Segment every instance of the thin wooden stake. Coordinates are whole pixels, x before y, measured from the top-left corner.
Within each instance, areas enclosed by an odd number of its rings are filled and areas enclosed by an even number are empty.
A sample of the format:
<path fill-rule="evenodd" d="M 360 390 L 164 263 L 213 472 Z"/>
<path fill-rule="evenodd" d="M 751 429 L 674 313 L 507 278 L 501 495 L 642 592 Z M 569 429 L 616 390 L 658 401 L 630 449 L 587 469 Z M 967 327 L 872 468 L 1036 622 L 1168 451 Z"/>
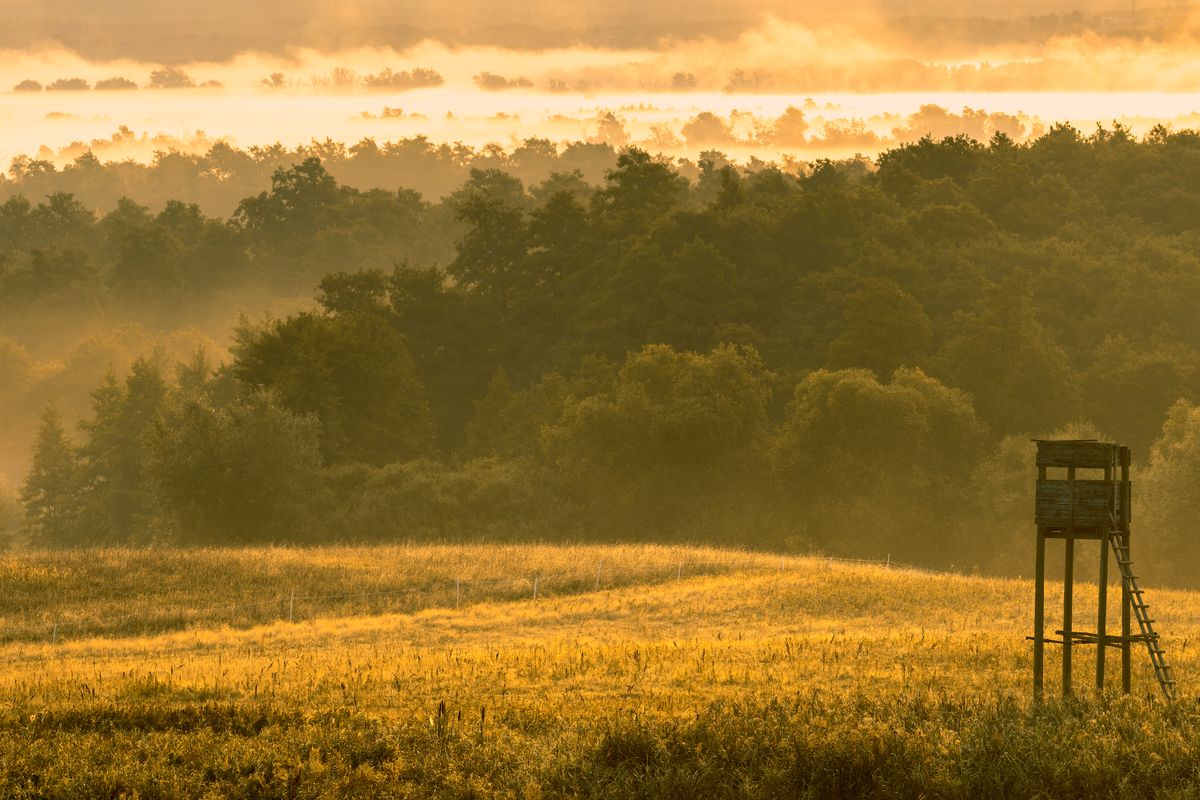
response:
<path fill-rule="evenodd" d="M 682 562 L 677 563 L 677 580 L 681 579 L 682 569 Z"/>
<path fill-rule="evenodd" d="M 294 606 L 295 594 L 294 589 L 291 589 L 289 596 L 288 617 L 289 623 L 294 622 Z"/>
<path fill-rule="evenodd" d="M 533 587 L 533 599 L 536 600 L 538 595 L 538 591 L 539 577 L 535 576 Z"/>

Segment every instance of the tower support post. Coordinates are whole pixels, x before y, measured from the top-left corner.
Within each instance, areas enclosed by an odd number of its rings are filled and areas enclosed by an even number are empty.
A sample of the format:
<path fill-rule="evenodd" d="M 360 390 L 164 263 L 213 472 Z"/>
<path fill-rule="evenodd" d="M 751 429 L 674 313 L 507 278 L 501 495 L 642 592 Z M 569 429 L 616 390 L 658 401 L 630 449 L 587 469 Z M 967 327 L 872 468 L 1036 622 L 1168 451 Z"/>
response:
<path fill-rule="evenodd" d="M 1122 577 L 1121 627 L 1122 631 L 1121 664 L 1122 678 L 1122 693 L 1131 694 L 1131 627 L 1132 597 L 1126 582 Z M 1130 474 L 1131 453 L 1129 447 L 1121 447 L 1118 452 L 1120 466 L 1121 516 L 1121 529 L 1120 533 L 1127 557 L 1131 558 L 1130 541 L 1131 503 Z"/>
<path fill-rule="evenodd" d="M 1065 698 L 1072 693 L 1073 598 L 1074 542 L 1074 538 L 1068 535 L 1065 541 L 1063 596 L 1062 693 Z"/>
<path fill-rule="evenodd" d="M 1038 527 L 1035 563 L 1035 587 L 1033 633 L 1034 646 L 1033 667 L 1033 689 L 1035 701 L 1041 701 L 1043 694 L 1044 646 L 1045 567 L 1045 533 Z"/>

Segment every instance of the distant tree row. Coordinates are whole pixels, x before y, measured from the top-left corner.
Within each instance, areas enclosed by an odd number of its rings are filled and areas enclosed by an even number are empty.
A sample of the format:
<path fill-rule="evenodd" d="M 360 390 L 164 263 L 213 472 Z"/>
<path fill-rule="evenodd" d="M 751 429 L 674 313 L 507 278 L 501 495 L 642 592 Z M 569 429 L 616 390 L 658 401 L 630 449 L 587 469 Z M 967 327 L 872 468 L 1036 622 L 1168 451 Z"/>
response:
<path fill-rule="evenodd" d="M 140 137 L 123 126 L 111 138 L 74 145 L 66 150 L 76 154 L 72 162 L 59 169 L 49 158 L 22 156 L 12 159 L 6 176 L 0 176 L 0 198 L 22 195 L 35 200 L 55 194 L 70 194 L 90 210 L 103 214 L 115 208 L 122 197 L 158 210 L 170 200 L 198 205 L 207 215 L 230 216 L 244 198 L 269 188 L 275 171 L 296 167 L 309 158 L 318 158 L 324 168 L 342 184 L 365 191 L 385 187 L 400 187 L 419 192 L 433 203 L 451 193 L 469 178 L 472 169 L 505 171 L 532 187 L 556 174 L 578 172 L 589 184 L 599 184 L 618 156 L 611 144 L 580 142 L 558 146 L 545 139 L 530 139 L 508 152 L 496 145 L 476 149 L 460 144 L 435 144 L 422 137 L 382 143 L 368 138 L 349 146 L 328 139 L 292 149 L 277 144 L 240 150 L 220 141 L 202 155 L 173 150 L 173 142 Z M 148 164 L 128 159 L 135 155 L 153 156 Z M 119 160 L 100 160 L 109 153 Z M 694 175 L 694 165 L 684 170 Z"/>
<path fill-rule="evenodd" d="M 33 93 L 45 91 L 87 91 L 91 89 L 98 91 L 114 91 L 135 90 L 139 88 L 136 82 L 124 77 L 116 76 L 97 81 L 93 87 L 86 79 L 78 77 L 57 79 L 43 86 L 41 82 L 31 79 L 22 80 L 13 87 L 13 92 L 24 93 Z M 157 89 L 222 88 L 222 84 L 214 80 L 208 80 L 198 83 L 189 75 L 181 69 L 173 67 L 165 67 L 150 73 L 146 88 Z"/>

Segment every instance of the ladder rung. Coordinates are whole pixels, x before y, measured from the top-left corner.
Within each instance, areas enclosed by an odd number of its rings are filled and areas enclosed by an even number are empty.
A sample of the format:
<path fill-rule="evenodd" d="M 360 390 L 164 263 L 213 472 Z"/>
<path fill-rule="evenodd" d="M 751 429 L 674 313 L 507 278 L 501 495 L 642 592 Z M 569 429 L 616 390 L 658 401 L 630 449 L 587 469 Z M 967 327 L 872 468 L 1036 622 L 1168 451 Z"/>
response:
<path fill-rule="evenodd" d="M 1119 525 L 1114 514 L 1111 518 L 1112 523 L 1109 532 L 1111 547 L 1115 554 L 1122 578 L 1122 588 L 1128 599 L 1129 606 L 1133 608 L 1141 634 L 1137 638 L 1146 643 L 1150 660 L 1155 672 L 1155 676 L 1168 700 L 1174 700 L 1177 694 L 1176 685 L 1170 666 L 1166 663 L 1165 652 L 1160 645 L 1160 637 L 1153 627 L 1157 620 L 1149 616 L 1150 605 L 1145 601 L 1144 591 L 1138 584 L 1139 576 L 1134 573 L 1129 543 L 1123 526 Z"/>

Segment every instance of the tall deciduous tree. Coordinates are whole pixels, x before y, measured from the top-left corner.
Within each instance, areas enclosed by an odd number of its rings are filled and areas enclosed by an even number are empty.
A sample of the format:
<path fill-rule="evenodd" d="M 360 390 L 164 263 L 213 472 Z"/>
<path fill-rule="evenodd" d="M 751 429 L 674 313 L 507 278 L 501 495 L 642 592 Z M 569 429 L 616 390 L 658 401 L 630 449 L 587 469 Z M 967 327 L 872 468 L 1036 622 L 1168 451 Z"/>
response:
<path fill-rule="evenodd" d="M 1020 278 L 1003 281 L 981 298 L 976 310 L 956 320 L 957 333 L 947 341 L 942 351 L 943 375 L 954 385 L 971 393 L 981 417 L 1000 433 L 1027 433 L 1061 426 L 1073 420 L 1078 408 L 1078 385 L 1067 354 L 1037 317 L 1035 305 L 1026 283 Z"/>
<path fill-rule="evenodd" d="M 216 543 L 302 541 L 312 534 L 311 512 L 319 498 L 319 425 L 314 417 L 295 414 L 284 409 L 271 391 L 255 391 L 224 408 L 213 407 L 203 395 L 187 397 L 161 417 L 147 437 L 148 482 L 155 500 L 156 527 L 169 539 L 186 543 Z"/>
<path fill-rule="evenodd" d="M 233 372 L 246 387 L 274 389 L 285 407 L 300 414 L 313 414 L 320 422 L 323 455 L 331 461 L 358 461 L 381 464 L 425 454 L 432 445 L 433 425 L 422 384 L 404 337 L 384 314 L 372 312 L 328 315 L 309 312 L 258 327 L 246 326 L 239 331 Z"/>
<path fill-rule="evenodd" d="M 899 369 L 889 382 L 882 382 L 871 372 L 860 369 L 812 372 L 797 385 L 775 444 L 776 474 L 782 482 L 782 494 L 795 510 L 797 522 L 811 539 L 827 547 L 875 557 L 892 551 L 919 554 L 927 558 L 945 558 L 949 552 L 949 530 L 934 527 L 947 520 L 962 491 L 961 476 L 975 464 L 987 440 L 986 427 L 978 420 L 967 396 L 914 369 Z"/>
<path fill-rule="evenodd" d="M 725 345 L 706 353 L 679 352 L 667 345 L 651 345 L 629 355 L 610 387 L 587 398 L 569 398 L 557 423 L 546 428 L 543 435 L 547 454 L 581 493 L 604 507 L 614 526 L 648 525 L 663 534 L 729 523 L 732 517 L 715 511 L 732 503 L 745 511 L 751 485 L 761 485 L 767 430 L 767 409 L 771 396 L 770 375 L 754 349 Z"/>

